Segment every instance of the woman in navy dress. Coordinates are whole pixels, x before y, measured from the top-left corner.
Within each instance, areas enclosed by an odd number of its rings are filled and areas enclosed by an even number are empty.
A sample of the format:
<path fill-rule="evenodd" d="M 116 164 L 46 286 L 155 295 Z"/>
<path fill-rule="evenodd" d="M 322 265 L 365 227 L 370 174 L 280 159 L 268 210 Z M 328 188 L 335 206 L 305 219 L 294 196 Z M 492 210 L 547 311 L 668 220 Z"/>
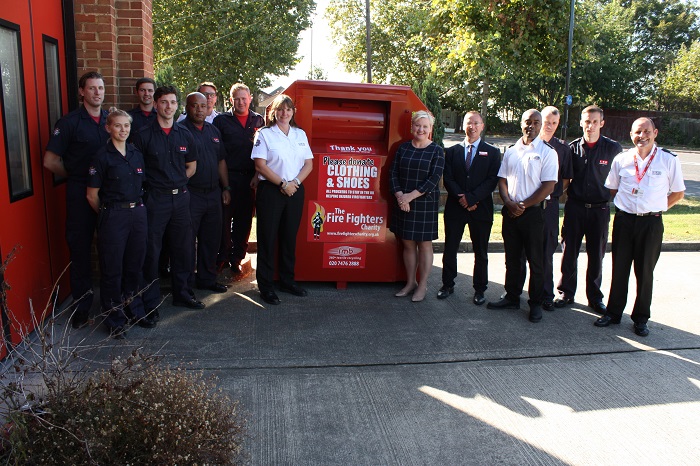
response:
<path fill-rule="evenodd" d="M 433 250 L 432 241 L 438 237 L 438 212 L 440 195 L 439 182 L 442 175 L 445 161 L 443 149 L 430 140 L 435 118 L 427 111 L 419 111 L 413 113 L 411 128 L 412 140 L 404 143 L 398 149 L 391 166 L 391 190 L 397 202 L 394 207 L 390 229 L 403 243 L 403 259 L 407 274 L 407 283 L 395 296 L 402 297 L 413 293 L 412 301 L 417 302 L 425 299 L 429 274 L 433 264 Z M 417 281 L 417 272 L 421 279 Z"/>

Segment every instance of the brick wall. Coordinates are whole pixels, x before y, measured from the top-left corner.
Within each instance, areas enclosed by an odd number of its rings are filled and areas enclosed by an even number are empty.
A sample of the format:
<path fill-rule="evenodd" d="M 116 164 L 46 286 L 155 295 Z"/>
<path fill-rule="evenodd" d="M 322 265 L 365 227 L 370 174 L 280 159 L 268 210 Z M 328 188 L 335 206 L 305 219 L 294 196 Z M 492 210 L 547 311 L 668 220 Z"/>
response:
<path fill-rule="evenodd" d="M 104 75 L 106 87 L 105 108 L 115 106 L 125 109 L 133 107 L 136 103 L 133 87 L 137 79 L 144 76 L 153 77 L 153 52 L 151 19 L 152 15 L 152 0 L 74 0 L 74 7 L 78 76 L 89 70 L 98 70 Z"/>

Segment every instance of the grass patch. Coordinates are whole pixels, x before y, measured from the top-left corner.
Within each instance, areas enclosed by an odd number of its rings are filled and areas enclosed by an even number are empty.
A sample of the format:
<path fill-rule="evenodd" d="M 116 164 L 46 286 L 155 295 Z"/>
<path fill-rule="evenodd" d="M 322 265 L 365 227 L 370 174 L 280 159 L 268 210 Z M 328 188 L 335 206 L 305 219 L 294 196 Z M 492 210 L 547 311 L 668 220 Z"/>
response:
<path fill-rule="evenodd" d="M 693 242 L 700 241 L 700 198 L 685 198 L 664 214 L 664 242 Z M 494 214 L 494 222 L 490 238 L 491 242 L 502 242 L 501 227 L 501 215 L 499 209 Z M 440 212 L 438 223 L 438 241 L 444 241 L 445 235 L 444 229 L 443 212 Z M 254 242 L 256 238 L 256 223 L 254 220 L 250 238 Z M 614 214 L 614 209 L 611 209 L 610 233 L 609 238 L 612 238 L 611 234 Z M 563 206 L 560 210 L 560 228 L 563 221 Z M 468 228 L 465 228 L 464 240 L 469 240 Z"/>

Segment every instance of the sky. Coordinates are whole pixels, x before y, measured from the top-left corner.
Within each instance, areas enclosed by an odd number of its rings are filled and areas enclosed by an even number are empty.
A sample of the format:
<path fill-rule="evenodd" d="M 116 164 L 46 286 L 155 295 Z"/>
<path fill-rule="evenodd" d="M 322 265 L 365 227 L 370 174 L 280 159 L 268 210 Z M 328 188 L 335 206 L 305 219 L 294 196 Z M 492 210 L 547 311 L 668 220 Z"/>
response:
<path fill-rule="evenodd" d="M 306 79 L 311 67 L 319 67 L 323 70 L 329 81 L 350 82 L 357 83 L 362 81 L 363 76 L 345 72 L 343 65 L 338 62 L 337 55 L 338 47 L 332 42 L 330 28 L 324 16 L 330 0 L 316 0 L 317 6 L 313 19 L 313 27 L 300 33 L 301 40 L 297 56 L 303 59 L 296 67 L 290 71 L 289 76 L 276 77 L 272 79 L 273 84 L 271 90 L 281 86 L 285 88 L 296 80 Z"/>

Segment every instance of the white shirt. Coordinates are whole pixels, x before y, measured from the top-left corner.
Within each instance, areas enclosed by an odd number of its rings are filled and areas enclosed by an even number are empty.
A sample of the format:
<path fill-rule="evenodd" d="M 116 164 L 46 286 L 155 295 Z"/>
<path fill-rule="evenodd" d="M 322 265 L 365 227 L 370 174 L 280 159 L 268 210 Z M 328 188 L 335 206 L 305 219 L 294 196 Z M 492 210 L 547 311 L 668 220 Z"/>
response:
<path fill-rule="evenodd" d="M 667 197 L 670 192 L 678 192 L 685 191 L 685 186 L 682 175 L 680 162 L 677 157 L 654 145 L 649 155 L 643 161 L 635 148 L 620 153 L 613 160 L 610 171 L 605 183 L 606 188 L 618 190 L 613 202 L 617 208 L 631 214 L 655 212 L 660 212 L 668 210 L 668 204 Z M 637 162 L 639 176 L 643 173 L 654 151 L 657 151 L 641 181 L 638 181 L 635 166 L 635 157 Z"/>
<path fill-rule="evenodd" d="M 538 137 L 530 144 L 525 145 L 521 138 L 512 146 L 506 150 L 497 176 L 506 179 L 508 187 L 508 196 L 515 202 L 522 202 L 531 196 L 545 181 L 558 181 L 558 157 L 557 152 Z"/>
<path fill-rule="evenodd" d="M 205 117 L 205 121 L 211 124 L 212 124 L 215 117 L 219 115 L 219 114 L 214 108 L 209 116 Z M 179 122 L 183 121 L 186 117 L 186 113 L 183 113 L 178 117 L 177 122 Z"/>
<path fill-rule="evenodd" d="M 275 125 L 268 128 L 263 128 L 256 132 L 251 159 L 265 159 L 269 168 L 283 179 L 292 180 L 297 177 L 304 164 L 305 160 L 314 158 L 306 135 L 302 129 L 295 127 L 290 127 L 288 136 L 284 133 Z M 260 174 L 258 179 L 265 180 Z"/>

